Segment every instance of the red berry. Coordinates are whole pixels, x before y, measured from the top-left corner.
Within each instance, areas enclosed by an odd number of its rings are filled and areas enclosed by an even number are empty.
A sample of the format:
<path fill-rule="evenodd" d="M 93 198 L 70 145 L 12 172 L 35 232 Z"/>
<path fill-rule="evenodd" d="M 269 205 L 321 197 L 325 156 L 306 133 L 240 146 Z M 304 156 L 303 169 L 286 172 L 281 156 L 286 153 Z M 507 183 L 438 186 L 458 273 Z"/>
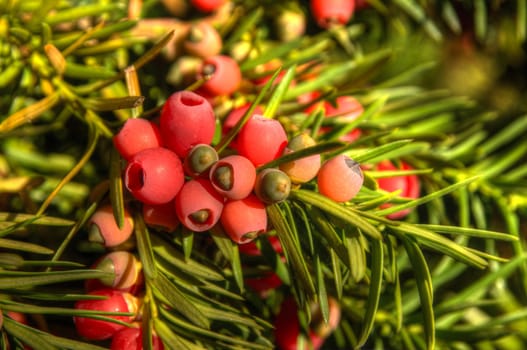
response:
<path fill-rule="evenodd" d="M 287 297 L 281 304 L 279 313 L 276 317 L 274 324 L 274 328 L 275 342 L 280 350 L 299 350 L 298 339 L 301 334 L 300 326 L 298 316 L 298 308 L 295 301 L 292 297 Z M 322 346 L 324 339 L 311 332 L 310 331 L 309 340 L 311 343 L 312 349 L 317 350 Z M 301 350 L 307 350 L 311 348 L 309 344 L 308 344 Z"/>
<path fill-rule="evenodd" d="M 266 231 L 267 227 L 267 215 L 264 203 L 259 200 L 256 196 L 252 194 L 245 198 L 240 200 L 232 200 L 226 202 L 221 216 L 221 223 L 226 232 L 233 241 L 239 244 L 250 242 L 260 234 Z"/>
<path fill-rule="evenodd" d="M 316 177 L 321 165 L 321 157 L 319 153 L 311 156 L 302 158 L 289 162 L 280 164 L 280 169 L 290 177 L 293 183 L 304 183 L 309 181 Z M 314 145 L 317 143 L 307 134 L 303 133 L 292 138 L 285 149 L 283 154 L 288 154 Z"/>
<path fill-rule="evenodd" d="M 137 310 L 137 299 L 131 294 L 107 288 L 90 292 L 89 295 L 96 296 L 103 296 L 107 299 L 80 300 L 75 303 L 75 309 L 80 310 L 85 310 L 111 312 L 135 313 Z M 74 321 L 77 332 L 80 336 L 90 340 L 102 340 L 111 338 L 116 333 L 121 330 L 126 328 L 126 326 L 108 321 L 98 320 L 93 318 L 76 316 Z M 106 316 L 124 322 L 131 322 L 135 316 Z"/>
<path fill-rule="evenodd" d="M 335 101 L 335 106 L 328 102 L 325 102 L 325 116 L 329 118 L 336 117 L 343 120 L 352 121 L 361 115 L 364 111 L 362 104 L 355 98 L 351 96 L 338 96 Z M 357 128 L 352 130 L 345 135 L 342 136 L 338 139 L 345 142 L 352 142 L 358 139 L 362 134 L 361 130 Z"/>
<path fill-rule="evenodd" d="M 141 328 L 135 327 L 130 328 L 126 328 L 117 332 L 112 338 L 112 341 L 110 346 L 110 350 L 142 350 L 143 348 L 142 342 L 143 332 Z M 152 337 L 152 350 L 163 350 L 164 346 L 162 342 L 158 336 L 154 334 Z"/>
<path fill-rule="evenodd" d="M 419 196 L 419 178 L 415 175 L 406 175 L 404 176 L 397 176 L 377 179 L 379 187 L 385 191 L 390 192 L 401 190 L 400 196 L 412 199 L 417 199 Z M 377 165 L 377 170 L 382 171 L 390 171 L 399 170 L 389 161 L 383 161 Z M 410 213 L 412 209 L 409 208 L 387 215 L 388 218 L 392 219 L 401 219 Z M 401 170 L 410 170 L 413 168 L 405 162 L 401 162 Z M 386 204 L 381 207 L 385 208 L 391 206 L 391 204 Z"/>
<path fill-rule="evenodd" d="M 199 75 L 200 78 L 208 78 L 201 88 L 204 92 L 212 96 L 229 95 L 238 90 L 242 80 L 242 74 L 238 64 L 234 59 L 229 56 L 223 55 L 217 55 L 206 58 L 203 62 Z"/>
<path fill-rule="evenodd" d="M 323 28 L 328 28 L 333 25 L 338 24 L 344 25 L 349 21 L 353 14 L 355 5 L 355 0 L 310 0 L 310 5 L 311 13 L 318 25 Z"/>
<path fill-rule="evenodd" d="M 224 137 L 238 122 L 243 116 L 246 112 L 251 106 L 251 102 L 244 105 L 234 109 L 229 113 L 225 119 L 222 124 L 222 133 Z M 263 114 L 263 108 L 260 106 L 256 106 L 253 111 L 253 115 L 258 114 Z M 236 149 L 236 138 L 230 143 L 230 147 Z"/>
<path fill-rule="evenodd" d="M 216 10 L 226 2 L 226 0 L 192 0 L 190 1 L 192 5 L 192 6 L 199 10 L 203 12 L 211 12 Z"/>
<path fill-rule="evenodd" d="M 138 153 L 131 159 L 126 168 L 124 174 L 124 183 L 129 192 L 137 199 L 143 203 L 152 204 L 161 204 L 169 202 L 176 196 L 184 182 L 184 176 L 182 164 L 178 156 L 173 152 L 165 148 L 158 147 L 144 150 Z"/>
<path fill-rule="evenodd" d="M 267 272 L 262 275 L 255 277 L 246 278 L 244 281 L 250 288 L 259 293 L 264 293 L 273 289 L 277 288 L 283 284 L 282 281 L 276 273 L 272 272 Z"/>
<path fill-rule="evenodd" d="M 145 149 L 152 148 L 161 147 L 162 145 L 161 137 L 159 129 L 157 125 L 147 120 L 138 118 L 136 119 L 128 119 L 120 130 L 113 138 L 113 142 L 120 155 L 125 159 L 129 160 L 137 153 Z"/>
<path fill-rule="evenodd" d="M 248 196 L 252 191 L 254 187 L 256 176 L 256 169 L 249 159 L 239 155 L 232 155 L 223 158 L 214 164 L 209 173 L 210 181 L 218 193 L 227 198 L 233 200 L 242 199 Z"/>
<path fill-rule="evenodd" d="M 259 166 L 277 158 L 282 154 L 287 144 L 287 135 L 282 125 L 277 120 L 267 118 L 261 115 L 253 115 L 242 128 L 238 134 L 237 143 L 237 149 L 240 154 L 252 161 L 255 166 Z"/>
<path fill-rule="evenodd" d="M 26 325 L 30 325 L 29 324 L 26 314 L 16 311 L 7 311 L 6 313 L 8 317 L 14 320 L 19 323 Z"/>
<path fill-rule="evenodd" d="M 221 195 L 216 192 L 209 180 L 197 178 L 186 182 L 175 200 L 175 206 L 177 215 L 181 223 L 190 230 L 197 232 L 203 232 L 213 227 L 218 221 L 222 212 L 224 199 Z"/>
<path fill-rule="evenodd" d="M 164 144 L 181 158 L 185 157 L 192 147 L 198 144 L 211 144 L 214 135 L 216 124 L 214 113 L 212 106 L 204 97 L 189 91 L 181 91 L 173 94 L 167 100 L 162 109 L 160 119 L 160 129 Z"/>
<path fill-rule="evenodd" d="M 198 21 L 191 26 L 187 37 L 183 44 L 185 51 L 191 55 L 196 56 L 201 58 L 205 58 L 219 54 L 222 47 L 222 39 L 218 32 L 209 22 L 203 21 Z"/>
<path fill-rule="evenodd" d="M 255 243 L 255 241 L 251 241 L 238 247 L 240 252 L 240 253 L 251 256 L 257 256 L 261 255 L 261 253 L 259 249 Z M 273 248 L 277 253 L 281 254 L 283 253 L 283 249 L 280 242 L 279 238 L 276 236 L 268 236 L 269 241 L 271 244 Z"/>
<path fill-rule="evenodd" d="M 88 222 L 90 230 L 89 235 L 89 241 L 103 244 L 106 247 L 114 247 L 127 241 L 133 233 L 134 223 L 129 211 L 125 208 L 124 213 L 124 223 L 122 228 L 119 228 L 114 215 L 111 204 L 107 204 L 97 209 Z"/>
<path fill-rule="evenodd" d="M 143 219 L 146 225 L 155 228 L 170 232 L 172 232 L 178 227 L 179 223 L 175 210 L 174 205 L 174 200 L 166 203 L 157 205 L 144 204 L 142 210 Z"/>
<path fill-rule="evenodd" d="M 317 177 L 318 189 L 320 193 L 337 202 L 345 202 L 351 200 L 359 191 L 362 185 L 364 179 L 359 164 L 350 158 L 344 155 L 339 155 L 324 162 L 319 171 Z"/>

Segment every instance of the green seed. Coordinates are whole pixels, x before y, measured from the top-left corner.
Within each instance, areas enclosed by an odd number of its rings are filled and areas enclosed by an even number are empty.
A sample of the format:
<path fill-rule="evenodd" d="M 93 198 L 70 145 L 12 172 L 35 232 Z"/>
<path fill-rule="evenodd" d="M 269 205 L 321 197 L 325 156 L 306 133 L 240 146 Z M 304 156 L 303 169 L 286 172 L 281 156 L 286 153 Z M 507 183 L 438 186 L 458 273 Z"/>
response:
<path fill-rule="evenodd" d="M 270 204 L 280 202 L 286 199 L 289 195 L 291 188 L 291 180 L 288 175 L 279 169 L 270 168 L 262 171 L 257 177 L 255 189 L 256 194 L 264 203 Z"/>
<path fill-rule="evenodd" d="M 197 224 L 202 224 L 206 223 L 210 216 L 210 211 L 206 209 L 201 209 L 189 215 L 191 221 Z"/>
<path fill-rule="evenodd" d="M 213 177 L 214 184 L 223 190 L 227 191 L 232 189 L 234 180 L 233 177 L 233 171 L 231 165 L 221 165 L 214 170 Z"/>

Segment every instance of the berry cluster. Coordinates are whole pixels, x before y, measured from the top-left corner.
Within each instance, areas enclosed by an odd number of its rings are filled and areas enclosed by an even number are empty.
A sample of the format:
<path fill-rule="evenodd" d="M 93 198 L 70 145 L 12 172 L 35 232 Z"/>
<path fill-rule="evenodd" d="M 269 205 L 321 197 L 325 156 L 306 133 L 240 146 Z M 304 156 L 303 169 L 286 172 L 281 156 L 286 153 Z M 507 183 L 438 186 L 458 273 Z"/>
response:
<path fill-rule="evenodd" d="M 123 176 L 125 187 L 134 198 L 143 203 L 145 221 L 153 225 L 163 226 L 173 230 L 179 222 L 193 232 L 205 232 L 220 223 L 231 239 L 237 243 L 247 243 L 268 229 L 265 206 L 286 199 L 293 184 L 305 183 L 317 177 L 318 188 L 321 193 L 339 202 L 346 202 L 355 196 L 362 185 L 363 177 L 358 163 L 343 155 L 336 156 L 322 163 L 319 154 L 284 163 L 278 168 L 267 168 L 258 172 L 259 167 L 286 154 L 314 145 L 315 141 L 306 134 L 297 135 L 289 140 L 286 132 L 280 122 L 255 112 L 246 122 L 230 145 L 230 154 L 221 157 L 211 145 L 216 127 L 216 118 L 212 107 L 205 97 L 193 92 L 182 91 L 172 94 L 162 108 L 158 126 L 154 122 L 143 119 L 129 119 L 114 139 L 115 146 L 127 163 Z M 243 113 L 235 109 L 226 119 L 224 131 L 236 124 Z"/>
<path fill-rule="evenodd" d="M 349 202 L 359 191 L 364 181 L 361 166 L 343 153 L 324 160 L 320 154 L 299 157 L 272 167 L 265 166 L 278 158 L 316 145 L 316 141 L 305 132 L 290 137 L 278 119 L 265 118 L 262 107 L 257 106 L 225 150 L 218 154 L 213 141 L 219 124 L 212 106 L 207 98 L 195 92 L 179 91 L 169 97 L 163 107 L 158 120 L 128 119 L 113 139 L 114 145 L 126 163 L 123 172 L 123 182 L 129 194 L 141 204 L 143 221 L 149 226 L 172 232 L 180 225 L 193 232 L 203 232 L 213 229 L 217 224 L 239 246 L 240 252 L 247 257 L 255 257 L 262 254 L 252 240 L 268 230 L 266 206 L 287 199 L 291 189 L 313 181 L 318 192 L 337 202 Z M 132 312 L 136 317 L 110 316 L 117 320 L 134 323 L 141 319 L 137 311 L 143 279 L 140 263 L 132 253 L 119 250 L 132 235 L 134 223 L 129 210 L 125 206 L 123 226 L 117 227 L 111 205 L 107 204 L 100 207 L 90 219 L 90 241 L 100 243 L 113 251 L 95 262 L 93 268 L 114 273 L 115 278 L 87 281 L 86 286 L 89 295 L 108 296 L 107 300 L 84 300 L 77 303 L 79 309 Z M 118 324 L 78 316 L 75 320 L 80 335 L 89 339 L 112 339 L 112 344 L 122 342 L 120 333 L 134 331 L 133 339 L 142 339 L 140 327 L 129 329 Z M 309 104 L 306 115 L 322 111 L 324 118 L 338 118 L 352 121 L 363 112 L 362 105 L 351 96 L 340 96 L 331 102 L 324 100 Z M 418 178 L 414 175 L 379 177 L 378 187 L 388 192 L 400 190 L 403 197 L 417 198 L 419 194 Z M 245 284 L 262 296 L 282 285 L 281 279 L 272 270 L 262 275 L 245 277 Z M 232 110 L 221 122 L 221 132 L 225 137 L 236 126 L 252 105 L 247 104 Z M 412 170 L 408 164 L 401 162 L 399 168 L 387 160 L 371 167 L 377 171 Z M 309 335 L 311 344 L 317 349 L 335 326 L 331 326 L 322 334 L 314 329 Z M 279 332 L 275 335 L 283 350 L 295 345 L 297 337 L 285 336 Z M 355 128 L 339 135 L 340 141 L 349 142 L 359 138 L 362 130 Z M 268 236 L 269 241 L 279 257 L 285 261 L 281 244 L 276 236 Z M 409 209 L 388 215 L 389 219 L 398 219 L 408 215 Z M 318 97 L 317 92 L 300 97 L 301 101 L 308 102 Z M 320 136 L 335 132 L 329 127 L 319 129 Z M 286 311 L 277 314 L 277 322 L 286 317 Z M 160 349 L 163 345 L 157 336 L 154 341 Z M 381 208 L 392 205 L 386 202 Z"/>

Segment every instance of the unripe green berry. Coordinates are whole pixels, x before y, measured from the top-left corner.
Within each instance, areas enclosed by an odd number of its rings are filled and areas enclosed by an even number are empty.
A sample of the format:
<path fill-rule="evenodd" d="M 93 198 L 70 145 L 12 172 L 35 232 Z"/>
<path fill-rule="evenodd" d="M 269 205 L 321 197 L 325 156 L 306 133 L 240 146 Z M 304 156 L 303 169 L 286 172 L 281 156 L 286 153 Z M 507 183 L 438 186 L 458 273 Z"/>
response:
<path fill-rule="evenodd" d="M 207 171 L 212 165 L 218 161 L 218 155 L 215 149 L 211 146 L 207 144 L 200 144 L 193 147 L 189 152 L 185 158 L 184 163 L 184 169 L 187 174 L 191 176 L 197 176 Z"/>
<path fill-rule="evenodd" d="M 275 168 L 268 168 L 259 173 L 256 180 L 255 191 L 256 195 L 265 203 L 270 204 L 280 202 L 286 199 L 289 195 L 291 188 L 291 180 L 287 174 L 280 170 Z"/>

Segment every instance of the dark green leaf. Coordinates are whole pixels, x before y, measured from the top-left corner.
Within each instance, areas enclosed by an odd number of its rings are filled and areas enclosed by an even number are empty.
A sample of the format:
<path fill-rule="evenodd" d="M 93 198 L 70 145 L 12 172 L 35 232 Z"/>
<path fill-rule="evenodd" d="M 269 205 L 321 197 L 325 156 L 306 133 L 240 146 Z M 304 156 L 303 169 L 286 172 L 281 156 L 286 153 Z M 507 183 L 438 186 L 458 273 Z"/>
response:
<path fill-rule="evenodd" d="M 381 289 L 383 278 L 383 243 L 379 240 L 371 240 L 371 264 L 370 268 L 371 272 L 371 277 L 370 284 L 366 306 L 366 310 L 363 319 L 362 328 L 356 348 L 362 347 L 366 342 L 373 328 L 378 308 L 381 293 Z"/>
<path fill-rule="evenodd" d="M 431 231 L 426 230 L 410 224 L 404 223 L 400 223 L 399 225 L 390 227 L 390 229 L 401 235 L 409 235 L 414 237 L 420 243 L 436 251 L 449 256 L 455 259 L 482 269 L 487 266 L 487 262 L 471 251 L 464 247 L 459 245 L 452 241 Z"/>
<path fill-rule="evenodd" d="M 334 216 L 358 228 L 372 238 L 377 239 L 381 239 L 381 234 L 377 228 L 343 205 L 339 204 L 328 198 L 316 192 L 299 189 L 291 191 L 291 197 L 300 201 L 303 201 L 322 210 L 331 216 Z"/>
<path fill-rule="evenodd" d="M 264 116 L 268 118 L 274 118 L 275 115 L 278 108 L 281 103 L 284 96 L 295 75 L 296 66 L 294 64 L 292 67 L 288 68 L 280 81 L 274 90 L 269 100 L 266 104 L 264 112 Z"/>
<path fill-rule="evenodd" d="M 54 226 L 71 226 L 75 223 L 74 221 L 57 217 L 46 216 L 44 215 L 40 216 L 29 214 L 22 213 L 0 212 L 0 222 L 7 221 L 11 221 L 17 223 L 22 223 L 26 222 L 29 224 L 37 225 Z"/>
<path fill-rule="evenodd" d="M 122 163 L 121 158 L 116 148 L 112 148 L 110 152 L 110 159 L 109 180 L 110 184 L 109 188 L 110 196 L 110 201 L 112 206 L 114 217 L 118 225 L 118 227 L 122 228 L 124 224 L 124 218 L 125 214 L 122 179 Z"/>
<path fill-rule="evenodd" d="M 286 258 L 291 265 L 292 272 L 293 272 L 292 276 L 302 288 L 302 292 L 306 293 L 308 299 L 314 300 L 315 294 L 315 287 L 307 264 L 301 252 L 301 249 L 294 238 L 294 234 L 291 230 L 291 228 L 279 207 L 278 204 L 268 205 L 267 210 L 269 219 L 276 230 L 286 256 Z"/>
<path fill-rule="evenodd" d="M 225 279 L 219 270 L 213 266 L 208 266 L 201 264 L 194 260 L 189 258 L 188 259 L 179 251 L 172 246 L 168 244 L 155 235 L 151 235 L 151 240 L 153 244 L 153 251 L 176 269 L 183 272 L 200 279 L 217 281 L 221 281 Z"/>
<path fill-rule="evenodd" d="M 134 231 L 137 243 L 138 250 L 140 259 L 143 266 L 144 273 L 147 280 L 154 280 L 157 276 L 157 272 L 153 253 L 152 246 L 150 239 L 150 234 L 146 226 L 140 213 L 135 213 L 134 218 Z"/>
<path fill-rule="evenodd" d="M 4 316 L 3 326 L 6 331 L 22 341 L 33 348 L 41 350 L 58 350 L 58 348 L 51 344 L 41 337 L 35 329 L 31 328 Z"/>
<path fill-rule="evenodd" d="M 237 244 L 232 241 L 226 234 L 221 226 L 217 225 L 211 229 L 212 237 L 214 241 L 222 253 L 225 258 L 230 262 L 235 281 L 240 291 L 244 290 L 243 270 L 241 266 L 241 262 L 238 249 Z"/>
<path fill-rule="evenodd" d="M 159 335 L 163 341 L 165 347 L 169 349 L 194 350 L 205 350 L 205 348 L 191 342 L 181 337 L 176 334 L 163 322 L 157 318 L 154 321 L 154 326 L 156 331 Z"/>
<path fill-rule="evenodd" d="M 421 304 L 421 309 L 425 333 L 427 349 L 431 350 L 435 348 L 435 322 L 433 304 L 433 296 L 434 292 L 433 288 L 432 281 L 426 260 L 421 250 L 415 242 L 405 236 L 402 240 L 408 255 L 411 265 L 412 265 Z"/>
<path fill-rule="evenodd" d="M 37 273 L 22 272 L 10 273 L 6 271 L 0 272 L 0 289 L 14 288 L 12 289 L 34 286 L 66 282 L 79 280 L 103 278 L 108 277 L 108 273 L 95 270 L 73 270 L 71 271 L 43 272 Z"/>
<path fill-rule="evenodd" d="M 156 277 L 151 283 L 160 296 L 166 299 L 170 306 L 186 317 L 189 321 L 199 327 L 208 329 L 210 326 L 210 322 L 207 318 L 193 302 L 177 288 L 175 284 L 170 281 L 164 274 L 158 273 Z"/>

